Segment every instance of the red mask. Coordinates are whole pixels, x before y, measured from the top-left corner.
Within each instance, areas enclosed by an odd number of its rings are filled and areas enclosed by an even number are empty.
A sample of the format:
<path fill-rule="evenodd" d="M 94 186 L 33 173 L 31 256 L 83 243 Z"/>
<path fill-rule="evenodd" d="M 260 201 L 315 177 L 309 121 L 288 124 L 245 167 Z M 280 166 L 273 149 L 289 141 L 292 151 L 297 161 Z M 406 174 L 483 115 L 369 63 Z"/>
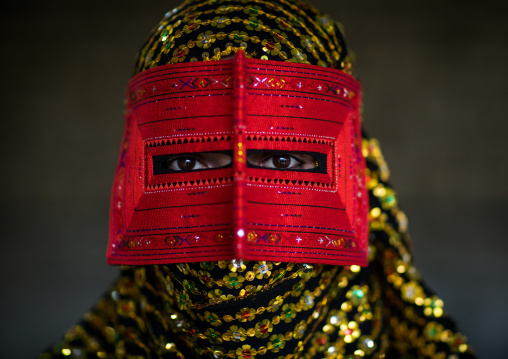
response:
<path fill-rule="evenodd" d="M 160 66 L 138 74 L 129 83 L 125 130 L 112 194 L 108 259 L 109 264 L 139 265 L 239 259 L 350 265 L 367 265 L 367 222 L 368 198 L 364 180 L 365 166 L 361 151 L 361 133 L 359 117 L 361 98 L 359 81 L 341 71 L 310 65 L 247 59 L 240 50 L 233 60 L 190 63 Z"/>

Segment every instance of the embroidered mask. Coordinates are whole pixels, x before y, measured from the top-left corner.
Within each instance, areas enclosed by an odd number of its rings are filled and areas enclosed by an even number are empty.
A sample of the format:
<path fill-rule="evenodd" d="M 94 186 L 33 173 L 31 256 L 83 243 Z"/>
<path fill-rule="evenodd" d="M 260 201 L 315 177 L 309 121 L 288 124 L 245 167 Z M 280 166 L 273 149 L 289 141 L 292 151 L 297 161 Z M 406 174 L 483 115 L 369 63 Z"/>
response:
<path fill-rule="evenodd" d="M 229 44 L 223 52 L 219 46 L 214 51 L 217 61 L 179 63 L 197 46 L 205 50 L 210 41 L 223 39 L 225 33 L 204 33 L 193 39 L 196 28 L 217 25 L 219 20 L 199 20 L 211 11 L 196 12 L 196 7 L 178 16 L 169 14 L 149 39 L 156 45 L 145 46 L 138 61 L 138 74 L 128 83 L 126 124 L 112 196 L 108 263 L 138 265 L 240 259 L 347 265 L 367 265 L 367 197 L 364 182 L 364 160 L 362 156 L 359 111 L 361 91 L 359 82 L 348 73 L 344 56 L 335 51 L 324 51 L 323 58 L 330 60 L 330 65 L 341 64 L 341 70 L 312 64 L 296 51 L 291 62 L 274 61 L 265 55 L 258 59 L 253 58 L 257 53 L 244 41 L 251 41 L 268 54 L 281 56 L 270 51 L 273 44 L 245 34 L 227 36 L 244 40 L 236 46 Z M 164 46 L 173 46 L 173 56 L 167 65 L 160 64 L 161 57 L 169 53 Z M 289 46 L 283 32 L 273 30 L 271 34 L 282 44 Z M 323 43 L 311 35 L 312 47 L 319 48 Z M 192 39 L 177 47 L 177 43 L 186 33 Z M 276 22 L 285 29 L 285 20 L 280 18 Z M 233 59 L 224 57 L 236 53 Z M 218 12 L 227 12 L 219 6 Z"/>
<path fill-rule="evenodd" d="M 364 164 L 360 149 L 360 128 L 358 114 L 360 87 L 354 78 L 340 71 L 309 65 L 245 59 L 240 50 L 234 60 L 176 65 L 171 64 L 144 71 L 132 79 L 129 86 L 125 134 L 113 192 L 109 260 L 113 264 L 156 264 L 228 259 L 267 260 L 337 264 L 366 264 L 366 198 L 363 179 Z"/>

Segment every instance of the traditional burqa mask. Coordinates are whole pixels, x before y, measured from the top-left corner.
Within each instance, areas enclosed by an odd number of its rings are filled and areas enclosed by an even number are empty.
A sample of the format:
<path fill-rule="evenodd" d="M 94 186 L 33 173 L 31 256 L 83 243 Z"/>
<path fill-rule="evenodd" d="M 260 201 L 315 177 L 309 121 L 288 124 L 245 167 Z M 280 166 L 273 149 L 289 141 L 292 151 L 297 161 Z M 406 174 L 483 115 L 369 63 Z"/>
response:
<path fill-rule="evenodd" d="M 128 85 L 125 132 L 113 188 L 108 262 L 112 264 L 137 265 L 229 260 L 247 260 L 345 265 L 367 265 L 367 198 L 364 182 L 364 162 L 361 152 L 361 133 L 359 115 L 361 96 L 359 82 L 349 74 L 351 69 L 342 34 L 331 20 L 302 2 L 245 2 L 188 1 L 175 11 L 168 14 L 149 37 L 138 58 L 135 75 Z"/>

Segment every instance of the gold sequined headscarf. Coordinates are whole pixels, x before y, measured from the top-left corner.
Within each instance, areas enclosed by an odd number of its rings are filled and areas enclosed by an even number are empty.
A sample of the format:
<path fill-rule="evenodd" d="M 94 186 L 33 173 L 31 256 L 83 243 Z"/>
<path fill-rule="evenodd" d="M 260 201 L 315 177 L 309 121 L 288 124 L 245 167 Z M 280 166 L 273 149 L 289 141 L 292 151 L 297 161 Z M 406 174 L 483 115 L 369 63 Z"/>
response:
<path fill-rule="evenodd" d="M 183 62 L 218 60 L 235 52 L 240 48 L 245 49 L 247 57 L 262 59 L 303 63 L 335 68 L 351 73 L 351 62 L 340 25 L 304 1 L 287 0 L 269 1 L 260 0 L 246 1 L 221 0 L 195 1 L 190 0 L 165 15 L 164 19 L 154 28 L 140 52 L 136 61 L 135 73 L 161 65 Z"/>
<path fill-rule="evenodd" d="M 399 209 L 394 191 L 388 182 L 389 172 L 376 140 L 365 138 L 361 146 L 367 162 L 366 179 L 370 201 L 369 264 L 368 268 L 272 262 L 222 261 L 153 266 L 123 266 L 120 278 L 79 324 L 68 331 L 63 341 L 42 354 L 41 358 L 89 357 L 100 358 L 207 358 L 257 359 L 326 358 L 474 358 L 465 339 L 455 330 L 453 322 L 442 311 L 443 302 L 424 285 L 412 263 L 412 256 L 407 244 L 406 218 Z M 351 74 L 353 69 L 340 25 L 305 2 L 296 0 L 188 0 L 165 16 L 148 37 L 136 59 L 134 74 L 165 64 L 220 60 L 241 49 L 251 58 L 296 62 L 336 68 Z"/>

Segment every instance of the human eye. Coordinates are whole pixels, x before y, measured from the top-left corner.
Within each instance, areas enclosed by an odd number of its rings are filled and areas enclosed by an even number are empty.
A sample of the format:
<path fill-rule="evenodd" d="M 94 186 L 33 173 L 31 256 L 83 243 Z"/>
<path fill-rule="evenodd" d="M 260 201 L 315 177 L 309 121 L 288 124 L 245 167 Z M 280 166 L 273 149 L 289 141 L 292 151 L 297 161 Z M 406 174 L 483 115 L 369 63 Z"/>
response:
<path fill-rule="evenodd" d="M 298 168 L 303 163 L 299 159 L 286 153 L 281 153 L 279 154 L 271 155 L 267 158 L 258 164 L 258 166 L 262 167 L 278 169 L 291 169 Z"/>
<path fill-rule="evenodd" d="M 311 170 L 317 167 L 319 164 L 317 159 L 311 155 L 303 153 L 276 151 L 255 151 L 248 155 L 248 161 L 251 166 L 270 169 L 283 170 Z"/>
<path fill-rule="evenodd" d="M 206 163 L 201 162 L 200 159 L 195 156 L 189 155 L 182 155 L 178 156 L 168 156 L 163 162 L 163 167 L 168 170 L 177 172 L 184 171 L 190 171 L 208 168 Z"/>
<path fill-rule="evenodd" d="M 153 171 L 154 175 L 175 173 L 215 169 L 231 167 L 232 163 L 232 151 L 218 151 L 216 152 L 206 152 L 184 153 L 153 156 Z"/>

